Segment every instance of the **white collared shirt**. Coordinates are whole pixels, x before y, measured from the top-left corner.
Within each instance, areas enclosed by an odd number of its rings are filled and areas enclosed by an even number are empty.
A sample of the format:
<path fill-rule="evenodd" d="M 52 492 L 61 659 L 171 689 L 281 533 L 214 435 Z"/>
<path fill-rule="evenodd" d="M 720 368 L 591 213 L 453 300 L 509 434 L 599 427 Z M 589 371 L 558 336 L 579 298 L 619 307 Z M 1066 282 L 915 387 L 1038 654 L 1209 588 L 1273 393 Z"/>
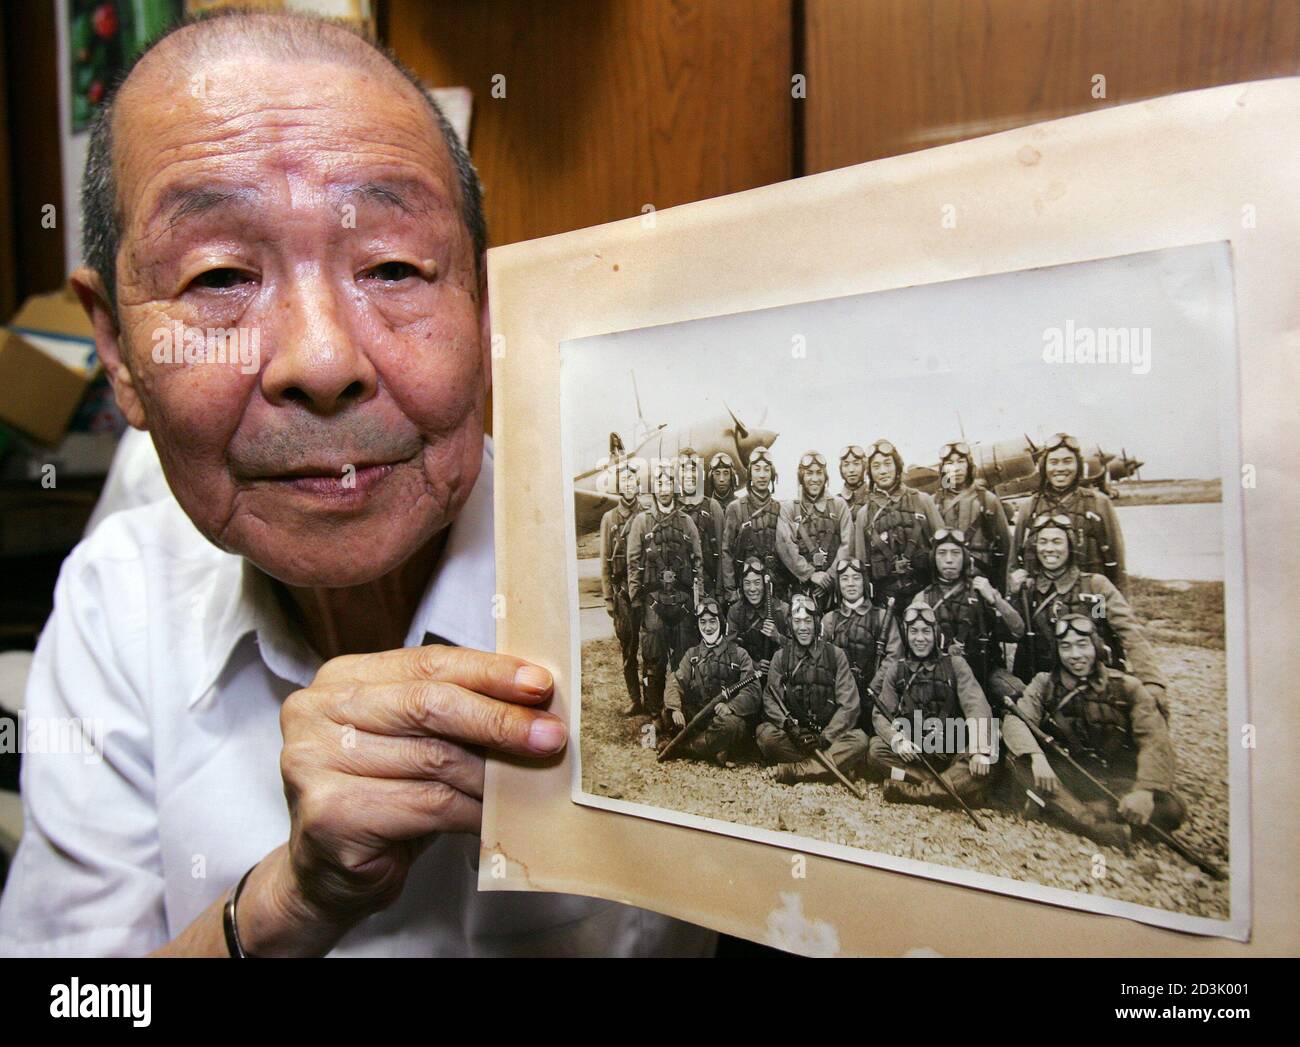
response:
<path fill-rule="evenodd" d="M 281 701 L 311 682 L 322 659 L 287 626 L 268 578 L 203 539 L 173 498 L 112 515 L 67 558 L 58 581 L 54 610 L 38 644 L 26 695 L 28 750 L 21 769 L 26 829 L 0 903 L 0 954 L 77 955 L 144 954 L 174 938 L 259 859 L 288 839 L 290 825 L 279 767 Z M 714 936 L 703 929 L 610 902 L 552 894 L 477 891 L 478 838 L 467 834 L 443 834 L 415 862 L 399 901 L 353 928 L 332 952 L 344 956 L 555 955 L 700 955 L 712 952 Z M 406 638 L 405 646 L 437 641 L 495 650 L 491 443 L 487 444 L 479 482 L 452 527 Z M 71 717 L 96 746 L 94 752 L 33 752 L 36 726 L 52 724 Z"/>

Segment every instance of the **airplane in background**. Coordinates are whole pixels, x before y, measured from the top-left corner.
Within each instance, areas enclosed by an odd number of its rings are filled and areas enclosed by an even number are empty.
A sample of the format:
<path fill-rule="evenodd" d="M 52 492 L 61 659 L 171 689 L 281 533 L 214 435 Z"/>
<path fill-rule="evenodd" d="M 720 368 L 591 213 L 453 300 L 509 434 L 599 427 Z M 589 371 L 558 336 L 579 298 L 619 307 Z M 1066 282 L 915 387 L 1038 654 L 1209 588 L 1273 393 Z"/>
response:
<path fill-rule="evenodd" d="M 642 460 L 647 468 L 653 459 L 676 457 L 683 450 L 691 447 L 699 456 L 706 471 L 714 455 L 722 451 L 730 457 L 737 472 L 737 486 L 745 485 L 750 455 L 759 447 L 769 447 L 777 440 L 779 433 L 761 428 L 763 418 L 759 419 L 758 427 L 746 426 L 724 402 L 725 411 L 674 429 L 665 423 L 651 427 L 645 421 L 633 372 L 632 381 L 637 414 L 633 448 L 629 451 L 619 433 L 610 432 L 608 457 L 604 457 L 592 468 L 574 477 L 575 521 L 579 534 L 596 530 L 604 513 L 618 502 L 619 496 L 609 464 L 611 459 L 625 455 Z"/>
<path fill-rule="evenodd" d="M 1045 450 L 1025 433 L 1020 437 L 985 443 L 977 441 L 969 442 L 975 465 L 976 476 L 1001 498 L 1012 499 L 1028 496 L 1036 491 L 1039 483 L 1038 463 Z M 1119 456 L 1107 452 L 1097 443 L 1089 453 L 1086 444 L 1081 441 L 1084 452 L 1084 473 L 1083 484 L 1097 487 L 1113 497 L 1116 493 L 1113 483 L 1131 477 L 1140 478 L 1139 472 L 1145 462 L 1129 456 L 1124 448 Z M 936 494 L 940 485 L 940 465 L 929 466 L 912 465 L 905 470 L 903 482 L 927 493 Z"/>

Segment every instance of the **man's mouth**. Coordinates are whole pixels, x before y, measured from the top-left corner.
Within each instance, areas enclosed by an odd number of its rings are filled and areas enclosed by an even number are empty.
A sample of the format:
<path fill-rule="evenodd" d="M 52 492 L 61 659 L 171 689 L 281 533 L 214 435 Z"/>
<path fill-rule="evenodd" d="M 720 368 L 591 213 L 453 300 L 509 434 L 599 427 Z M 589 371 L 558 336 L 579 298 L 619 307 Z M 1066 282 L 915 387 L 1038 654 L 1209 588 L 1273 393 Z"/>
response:
<path fill-rule="evenodd" d="M 349 500 L 363 497 L 384 481 L 401 462 L 377 462 L 362 464 L 346 464 L 339 466 L 307 464 L 281 473 L 259 477 L 258 481 L 313 497 L 335 500 Z"/>

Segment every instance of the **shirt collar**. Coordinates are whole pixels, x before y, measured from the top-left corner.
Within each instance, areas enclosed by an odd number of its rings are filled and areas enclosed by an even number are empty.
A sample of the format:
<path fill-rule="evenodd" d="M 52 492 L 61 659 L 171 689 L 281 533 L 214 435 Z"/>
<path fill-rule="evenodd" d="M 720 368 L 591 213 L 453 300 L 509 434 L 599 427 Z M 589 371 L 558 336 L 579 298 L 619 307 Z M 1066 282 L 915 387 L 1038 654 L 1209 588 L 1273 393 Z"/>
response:
<path fill-rule="evenodd" d="M 1079 577 L 1079 568 L 1072 562 L 1063 573 L 1054 579 L 1045 574 L 1039 576 L 1036 583 L 1036 590 L 1040 593 L 1045 593 L 1052 588 L 1059 594 L 1064 595 L 1073 589 Z"/>
<path fill-rule="evenodd" d="M 486 437 L 480 473 L 472 492 L 450 528 L 443 551 L 432 571 L 403 643 L 407 647 L 436 642 L 487 650 L 495 650 L 495 567 L 493 517 L 493 459 L 491 439 Z M 255 637 L 261 658 L 276 676 L 305 687 L 312 681 L 323 660 L 289 624 L 272 580 L 247 560 L 231 555 L 204 596 L 195 600 L 195 624 L 210 631 L 204 669 L 188 704 L 191 708 L 213 690 L 240 643 Z"/>

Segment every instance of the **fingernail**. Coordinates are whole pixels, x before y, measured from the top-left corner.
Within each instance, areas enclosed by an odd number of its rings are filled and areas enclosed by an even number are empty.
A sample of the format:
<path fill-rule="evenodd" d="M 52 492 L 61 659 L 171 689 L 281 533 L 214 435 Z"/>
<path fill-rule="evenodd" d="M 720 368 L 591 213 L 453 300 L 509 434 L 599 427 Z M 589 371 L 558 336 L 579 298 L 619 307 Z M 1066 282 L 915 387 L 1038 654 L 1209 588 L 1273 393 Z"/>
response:
<path fill-rule="evenodd" d="M 547 693 L 552 688 L 552 677 L 548 671 L 535 665 L 524 665 L 517 670 L 514 680 L 516 686 L 523 690 L 539 695 Z"/>
<path fill-rule="evenodd" d="M 553 753 L 562 748 L 565 743 L 567 732 L 564 725 L 558 718 L 547 716 L 540 716 L 535 718 L 529 730 L 529 746 L 536 751 L 546 753 Z"/>

